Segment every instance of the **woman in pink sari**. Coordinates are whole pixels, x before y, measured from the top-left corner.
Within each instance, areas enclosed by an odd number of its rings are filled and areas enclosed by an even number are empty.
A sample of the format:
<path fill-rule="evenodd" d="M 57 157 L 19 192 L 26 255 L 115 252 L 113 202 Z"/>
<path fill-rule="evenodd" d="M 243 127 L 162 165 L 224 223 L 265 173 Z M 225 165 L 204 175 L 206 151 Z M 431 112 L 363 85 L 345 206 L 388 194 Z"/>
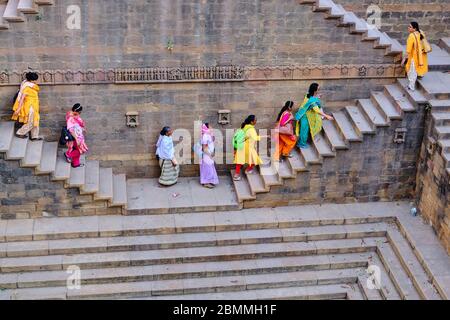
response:
<path fill-rule="evenodd" d="M 204 187 L 209 188 L 214 188 L 219 182 L 218 176 L 215 168 L 214 153 L 215 148 L 214 143 L 214 136 L 209 124 L 205 122 L 202 126 L 201 136 L 202 154 L 200 161 L 200 182 Z"/>
<path fill-rule="evenodd" d="M 66 117 L 67 126 L 67 130 L 70 132 L 74 139 L 74 141 L 67 141 L 68 151 L 65 153 L 66 159 L 70 163 L 73 168 L 84 166 L 84 164 L 80 164 L 80 156 L 88 151 L 88 148 L 85 142 L 84 134 L 86 130 L 84 122 L 80 117 L 80 113 L 83 109 L 81 105 L 78 103 L 73 106 L 72 111 L 67 112 Z"/>

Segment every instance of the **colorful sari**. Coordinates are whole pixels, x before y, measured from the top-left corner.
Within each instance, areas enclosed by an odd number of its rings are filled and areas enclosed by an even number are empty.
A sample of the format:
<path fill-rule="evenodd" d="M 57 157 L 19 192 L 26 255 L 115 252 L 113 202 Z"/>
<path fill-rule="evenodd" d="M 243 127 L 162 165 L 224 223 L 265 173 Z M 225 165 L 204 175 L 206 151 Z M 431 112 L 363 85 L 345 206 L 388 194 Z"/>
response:
<path fill-rule="evenodd" d="M 158 141 L 156 145 L 157 148 L 156 153 L 159 158 L 159 163 L 161 170 L 159 181 L 160 185 L 169 186 L 176 184 L 178 179 L 179 173 L 179 165 L 174 166 L 171 160 L 175 160 L 175 152 L 172 138 L 168 136 L 164 136 L 160 135 Z"/>
<path fill-rule="evenodd" d="M 203 152 L 200 161 L 200 182 L 202 185 L 209 184 L 217 185 L 219 182 L 218 176 L 215 167 L 215 162 L 213 157 Z M 202 130 L 201 145 L 203 146 L 207 145 L 209 153 L 213 154 L 215 149 L 214 142 L 214 138 L 213 134 L 209 128 L 203 123 Z"/>
<path fill-rule="evenodd" d="M 296 113 L 295 118 L 297 121 L 296 130 L 296 134 L 298 137 L 297 147 L 302 148 L 306 148 L 309 147 L 307 143 L 308 139 L 310 133 L 313 140 L 314 136 L 321 131 L 322 127 L 322 119 L 320 114 L 321 104 L 320 99 L 316 97 L 307 98 L 306 96 L 300 108 Z"/>
<path fill-rule="evenodd" d="M 257 134 L 256 130 L 253 125 L 247 124 L 243 129 L 246 133 L 246 138 L 245 143 L 243 148 L 239 150 L 236 150 L 234 161 L 234 163 L 238 165 L 242 165 L 247 164 L 251 166 L 254 165 L 259 165 L 263 163 L 257 152 L 256 146 L 257 142 L 261 140 L 261 137 Z"/>
<path fill-rule="evenodd" d="M 297 140 L 293 131 L 291 135 L 283 134 L 277 134 L 277 137 L 275 139 L 276 143 L 276 147 L 274 160 L 279 160 L 280 156 L 289 156 L 290 153 L 295 146 Z M 289 111 L 285 111 L 282 115 L 278 124 L 278 127 L 283 127 L 294 120 L 293 114 Z"/>
<path fill-rule="evenodd" d="M 81 154 L 87 153 L 88 148 L 85 142 L 84 132 L 85 130 L 85 124 L 79 115 L 75 116 L 70 110 L 66 115 L 66 124 L 68 130 L 76 140 L 76 147 Z M 68 146 L 69 150 L 75 146 L 75 144 L 68 142 Z"/>

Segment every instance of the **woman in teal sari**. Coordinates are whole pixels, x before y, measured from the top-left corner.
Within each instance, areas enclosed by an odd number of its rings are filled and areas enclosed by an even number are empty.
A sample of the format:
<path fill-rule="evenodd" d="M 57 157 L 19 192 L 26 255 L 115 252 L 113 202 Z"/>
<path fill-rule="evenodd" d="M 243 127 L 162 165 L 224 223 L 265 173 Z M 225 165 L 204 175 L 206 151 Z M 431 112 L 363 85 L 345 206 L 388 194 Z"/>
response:
<path fill-rule="evenodd" d="M 310 85 L 308 93 L 305 98 L 300 108 L 295 115 L 295 119 L 297 120 L 296 133 L 298 137 L 297 146 L 300 148 L 308 148 L 307 140 L 308 142 L 309 133 L 311 134 L 311 138 L 314 139 L 314 136 L 321 131 L 322 127 L 322 117 L 323 117 L 329 120 L 333 120 L 333 117 L 324 113 L 322 109 L 321 102 L 318 94 L 319 90 L 319 86 L 316 82 Z"/>

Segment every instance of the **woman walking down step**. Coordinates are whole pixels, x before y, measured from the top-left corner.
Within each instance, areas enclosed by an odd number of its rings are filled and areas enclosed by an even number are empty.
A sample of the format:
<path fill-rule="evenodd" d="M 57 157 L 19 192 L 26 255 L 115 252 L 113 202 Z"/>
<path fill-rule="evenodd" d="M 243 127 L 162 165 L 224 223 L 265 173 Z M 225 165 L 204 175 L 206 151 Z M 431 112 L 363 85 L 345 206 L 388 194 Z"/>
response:
<path fill-rule="evenodd" d="M 277 125 L 278 133 L 276 133 L 274 138 L 276 144 L 276 148 L 274 158 L 275 161 L 279 161 L 281 157 L 291 157 L 290 152 L 295 146 L 297 139 L 294 133 L 294 117 L 292 113 L 292 110 L 294 103 L 293 101 L 287 101 L 282 109 L 278 115 L 277 120 Z"/>
<path fill-rule="evenodd" d="M 200 161 L 200 182 L 204 187 L 209 188 L 213 188 L 219 184 L 219 179 L 215 167 L 214 155 L 215 147 L 214 143 L 215 139 L 212 129 L 208 123 L 203 123 L 201 131 L 201 135 L 202 155 Z"/>
<path fill-rule="evenodd" d="M 316 83 L 312 83 L 309 88 L 308 93 L 305 97 L 303 102 L 301 106 L 295 116 L 296 121 L 297 119 L 296 134 L 298 137 L 297 147 L 301 148 L 309 148 L 307 143 L 310 135 L 313 140 L 314 136 L 320 132 L 322 128 L 322 117 L 323 117 L 329 120 L 333 120 L 333 117 L 324 113 L 322 109 L 319 93 L 320 85 Z"/>
<path fill-rule="evenodd" d="M 406 70 L 409 82 L 408 88 L 413 91 L 415 90 L 415 85 L 418 77 L 420 78 L 424 76 L 428 71 L 428 60 L 427 53 L 431 52 L 431 48 L 426 38 L 424 33 L 420 30 L 418 22 L 411 22 L 408 27 L 409 35 L 407 41 L 406 52 L 408 56 L 403 58 L 402 65 L 405 65 Z"/>
<path fill-rule="evenodd" d="M 68 149 L 65 154 L 67 162 L 70 162 L 72 167 L 75 168 L 85 165 L 80 163 L 80 156 L 88 151 L 88 148 L 85 142 L 84 134 L 86 131 L 85 124 L 80 115 L 80 114 L 83 109 L 83 107 L 78 103 L 72 107 L 72 111 L 67 112 L 66 117 L 66 121 L 67 129 L 70 133 L 74 139 L 73 141 L 67 141 L 67 145 Z"/>
<path fill-rule="evenodd" d="M 173 131 L 170 127 L 166 126 L 161 130 L 159 138 L 156 145 L 156 155 L 159 160 L 159 164 L 161 168 L 161 174 L 159 179 L 159 183 L 164 186 L 170 186 L 176 184 L 178 179 L 179 171 L 179 166 L 174 155 L 175 153 L 172 136 Z"/>
<path fill-rule="evenodd" d="M 40 89 L 37 83 L 39 77 L 37 73 L 31 72 L 26 73 L 26 80 L 22 82 L 13 107 L 14 114 L 13 112 L 12 120 L 16 120 L 24 125 L 16 132 L 16 136 L 20 138 L 26 138 L 27 134 L 31 135 L 31 140 L 43 140 L 39 136 L 40 109 L 38 92 L 39 93 Z"/>
<path fill-rule="evenodd" d="M 234 162 L 236 165 L 236 169 L 235 174 L 233 178 L 235 180 L 241 180 L 240 173 L 242 168 L 245 164 L 249 164 L 246 170 L 246 173 L 253 173 L 254 167 L 263 163 L 257 152 L 256 147 L 257 142 L 267 136 L 259 136 L 256 131 L 254 127 L 257 122 L 256 115 L 249 115 L 241 126 L 240 131 L 236 132 L 233 141 L 235 152 Z M 242 138 L 239 138 L 240 133 L 242 133 Z"/>

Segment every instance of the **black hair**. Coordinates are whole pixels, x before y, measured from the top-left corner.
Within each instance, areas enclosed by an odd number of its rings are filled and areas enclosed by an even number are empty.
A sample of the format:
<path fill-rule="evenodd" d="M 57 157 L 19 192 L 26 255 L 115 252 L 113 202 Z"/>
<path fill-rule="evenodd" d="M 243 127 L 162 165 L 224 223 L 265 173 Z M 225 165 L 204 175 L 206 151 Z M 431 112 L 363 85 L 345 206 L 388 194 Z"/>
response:
<path fill-rule="evenodd" d="M 34 81 L 38 80 L 39 77 L 37 73 L 33 72 L 27 72 L 25 76 L 26 80 L 29 81 Z"/>
<path fill-rule="evenodd" d="M 210 123 L 206 122 L 204 124 L 209 130 L 209 124 Z"/>
<path fill-rule="evenodd" d="M 164 126 L 160 133 L 161 136 L 166 136 L 169 131 L 170 131 L 170 127 L 169 126 L 165 126 L 165 128 Z"/>
<path fill-rule="evenodd" d="M 256 120 L 256 116 L 254 115 L 249 115 L 242 124 L 241 127 L 242 130 L 246 125 L 250 124 L 254 121 Z"/>
<path fill-rule="evenodd" d="M 278 121 L 280 120 L 283 113 L 287 110 L 292 108 L 294 104 L 294 102 L 292 101 L 286 101 L 285 105 L 282 108 L 278 115 L 277 120 Z"/>
<path fill-rule="evenodd" d="M 312 83 L 309 88 L 307 96 L 307 98 L 310 98 L 315 95 L 316 92 L 318 91 L 319 85 L 318 83 Z"/>
<path fill-rule="evenodd" d="M 420 29 L 418 22 L 414 21 L 409 24 L 414 28 L 414 29 L 420 33 L 420 37 L 421 41 L 423 39 L 423 35 Z"/>
<path fill-rule="evenodd" d="M 78 113 L 82 111 L 83 107 L 82 108 L 81 104 L 77 103 L 73 105 L 72 110 L 74 112 L 78 112 Z"/>

